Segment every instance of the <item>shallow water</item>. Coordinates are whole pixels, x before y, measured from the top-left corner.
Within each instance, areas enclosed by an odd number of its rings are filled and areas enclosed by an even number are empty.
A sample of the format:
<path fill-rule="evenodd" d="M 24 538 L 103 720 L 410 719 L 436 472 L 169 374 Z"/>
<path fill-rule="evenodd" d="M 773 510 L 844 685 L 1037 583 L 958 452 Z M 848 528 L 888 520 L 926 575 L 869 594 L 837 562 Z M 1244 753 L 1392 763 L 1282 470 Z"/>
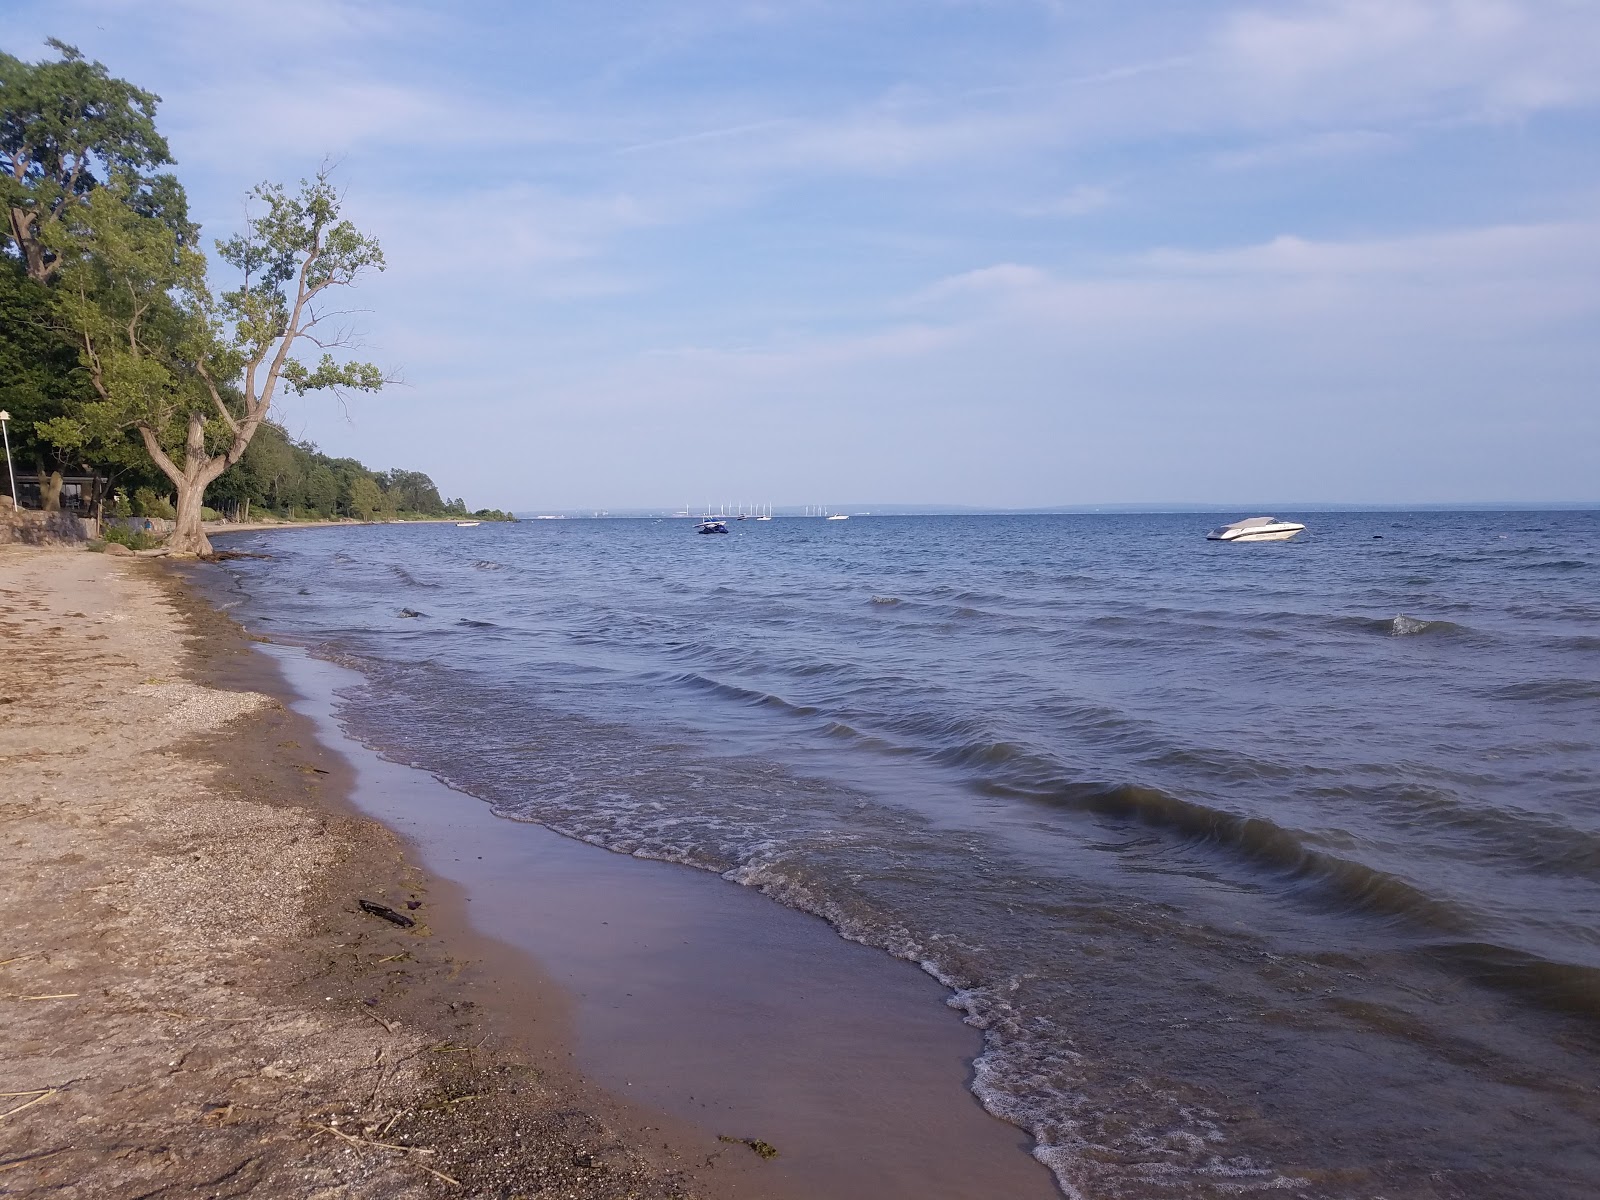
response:
<path fill-rule="evenodd" d="M 1207 516 L 805 519 L 734 523 L 729 538 L 697 538 L 686 521 L 600 521 L 309 530 L 233 542 L 273 557 L 232 563 L 246 623 L 359 668 L 370 684 L 347 695 L 344 717 L 369 743 L 523 819 L 621 851 L 698 865 L 828 918 L 845 935 L 924 964 L 987 1037 L 974 1084 L 987 1107 L 1028 1129 L 1066 1190 L 1093 1196 L 1222 1195 L 1284 1186 L 1304 1196 L 1591 1196 L 1600 1165 L 1600 513 L 1311 514 L 1298 540 L 1240 547 L 1204 542 Z"/>

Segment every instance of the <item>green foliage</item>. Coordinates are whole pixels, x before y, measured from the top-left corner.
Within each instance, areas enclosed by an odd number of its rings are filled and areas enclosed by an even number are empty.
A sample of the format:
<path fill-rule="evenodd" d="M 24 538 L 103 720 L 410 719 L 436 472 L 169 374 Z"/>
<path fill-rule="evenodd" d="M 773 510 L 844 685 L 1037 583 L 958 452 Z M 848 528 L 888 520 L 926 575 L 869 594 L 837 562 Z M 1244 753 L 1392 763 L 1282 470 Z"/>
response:
<path fill-rule="evenodd" d="M 458 511 L 445 506 L 433 481 L 425 473 L 398 469 L 376 473 L 354 459 L 330 457 L 319 452 L 313 443 L 292 440 L 280 425 L 266 421 L 239 462 L 219 477 L 209 493 L 223 511 L 237 511 L 248 499 L 253 512 L 308 518 L 350 517 L 366 520 L 386 520 L 398 517 L 442 517 Z M 463 503 L 458 513 L 467 514 Z"/>
<path fill-rule="evenodd" d="M 363 474 L 354 477 L 350 483 L 347 503 L 352 514 L 363 520 L 374 520 L 386 515 L 386 506 L 384 494 L 370 475 Z"/>
<path fill-rule="evenodd" d="M 87 61 L 76 48 L 52 38 L 46 43 L 60 55 L 59 60 L 30 63 L 0 52 L 0 203 L 16 215 L 5 232 L 31 279 L 40 283 L 50 280 L 62 264 L 62 255 L 56 243 L 61 225 L 70 223 L 75 208 L 114 176 L 127 180 L 132 200 L 141 213 L 191 234 L 183 192 L 171 175 L 152 174 L 154 168 L 173 162 L 167 144 L 154 126 L 158 96 L 110 75 L 103 63 Z"/>
<path fill-rule="evenodd" d="M 243 233 L 216 244 L 219 259 L 237 271 L 237 286 L 214 294 L 180 181 L 159 169 L 173 161 L 154 121 L 160 97 L 117 78 L 70 46 L 51 40 L 58 60 L 30 63 L 0 52 L 0 200 L 13 216 L 0 236 L 0 405 L 10 410 L 16 457 L 44 469 L 81 469 L 105 475 L 118 485 L 114 511 L 177 519 L 171 493 L 185 515 L 173 544 L 183 552 L 207 548 L 193 515 L 252 508 L 302 515 L 363 517 L 466 515 L 464 501 L 445 503 L 425 473 L 400 470 L 374 473 L 353 459 L 334 459 L 290 438 L 266 418 L 279 383 L 294 392 L 380 389 L 388 381 L 378 367 L 330 354 L 347 342 L 329 293 L 385 266 L 378 243 L 344 219 L 326 168 L 292 192 L 277 184 L 261 183 Z M 303 339 L 318 348 L 317 362 L 303 362 L 292 353 Z"/>
<path fill-rule="evenodd" d="M 399 511 L 444 515 L 446 508 L 433 481 L 425 473 L 395 468 L 380 480 L 380 485 L 393 498 L 394 507 Z"/>
<path fill-rule="evenodd" d="M 70 412 L 37 426 L 39 435 L 63 451 L 76 452 L 122 440 L 130 428 L 145 429 L 162 448 L 183 444 L 191 414 L 206 411 L 212 403 L 198 364 L 210 353 L 211 333 L 204 314 L 204 258 L 164 222 L 142 215 L 131 205 L 128 180 L 116 179 L 96 189 L 77 209 L 71 246 L 63 241 L 60 277 L 51 295 L 58 326 L 71 334 L 79 349 L 79 366 L 93 390 L 92 398 L 71 407 Z M 216 412 L 209 412 L 212 437 L 219 440 L 227 433 Z"/>
<path fill-rule="evenodd" d="M 150 549 L 161 544 L 162 539 L 142 530 L 130 528 L 125 525 L 106 522 L 102 529 L 102 541 L 120 544 L 134 550 Z"/>
<path fill-rule="evenodd" d="M 317 298 L 329 288 L 352 285 L 365 271 L 386 267 L 379 245 L 340 217 L 340 200 L 325 169 L 312 180 L 303 180 L 298 195 L 290 195 L 280 184 L 260 183 L 251 196 L 265 207 L 248 221 L 246 233 L 217 243 L 218 255 L 240 273 L 240 286 L 221 295 L 220 317 L 231 332 L 229 350 L 246 367 L 262 364 L 301 336 L 326 346 L 331 340 L 313 332 L 333 315 L 318 307 Z M 366 363 L 340 363 L 326 351 L 312 368 L 290 357 L 272 363 L 261 393 L 268 399 L 278 378 L 296 394 L 325 389 L 381 390 L 386 378 L 376 366 Z"/>
<path fill-rule="evenodd" d="M 153 488 L 141 487 L 135 490 L 131 501 L 132 515 L 147 518 L 175 519 L 176 511 L 169 498 L 156 492 Z"/>
<path fill-rule="evenodd" d="M 63 459 L 57 447 L 37 434 L 37 424 L 64 416 L 72 405 L 90 396 L 87 381 L 77 375 L 77 353 L 53 325 L 49 294 L 46 287 L 28 278 L 20 260 L 0 256 L 0 408 L 12 413 L 12 452 L 18 462 L 54 467 Z"/>

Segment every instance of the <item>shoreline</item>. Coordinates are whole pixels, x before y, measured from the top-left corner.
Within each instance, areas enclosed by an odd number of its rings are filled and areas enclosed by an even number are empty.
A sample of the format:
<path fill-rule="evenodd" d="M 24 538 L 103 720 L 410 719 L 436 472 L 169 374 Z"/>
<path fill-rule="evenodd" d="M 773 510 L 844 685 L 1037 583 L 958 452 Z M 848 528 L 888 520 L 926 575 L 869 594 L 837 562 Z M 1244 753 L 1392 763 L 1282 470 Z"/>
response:
<path fill-rule="evenodd" d="M 334 690 L 361 684 L 362 677 L 295 647 L 251 634 L 287 681 L 286 701 L 315 718 L 320 738 L 356 767 L 355 807 L 403 837 L 433 879 L 451 881 L 471 906 L 475 931 L 492 936 L 496 963 L 517 955 L 575 999 L 578 1070 L 614 1096 L 638 1097 L 657 1116 L 686 1123 L 700 1137 L 706 1163 L 732 1158 L 752 1174 L 742 1196 L 827 1196 L 845 1200 L 957 1200 L 988 1193 L 1044 1199 L 1061 1194 L 1026 1131 L 987 1113 L 972 1089 L 974 1063 L 985 1041 L 949 1004 L 950 991 L 918 966 L 842 937 L 828 922 L 702 870 L 621 854 L 494 814 L 489 804 L 371 750 L 345 732 L 335 713 Z M 222 577 L 194 567 L 196 594 L 226 604 Z M 763 1163 L 727 1143 L 746 1140 L 778 1146 L 779 1158 Z"/>
<path fill-rule="evenodd" d="M 38 883 L 0 899 L 0 984 L 17 989 L 16 967 L 71 965 L 78 974 L 12 997 L 144 997 L 131 1011 L 158 1025 L 139 1032 L 110 1028 L 98 1002 L 72 1020 L 12 1024 L 0 1038 L 19 1088 L 40 1087 L 38 1105 L 0 1123 L 0 1186 L 124 1198 L 246 1180 L 262 1193 L 378 1196 L 563 1194 L 604 1199 L 774 1200 L 1058 1195 L 1021 1131 L 984 1113 L 966 1087 L 979 1038 L 932 994 L 940 989 L 917 968 L 840 939 L 826 924 L 700 871 L 630 858 L 492 815 L 488 806 L 348 741 L 283 657 L 211 604 L 201 580 L 144 562 L 59 549 L 0 548 L 0 592 L 19 618 L 5 629 L 25 649 L 0 672 L 8 720 L 27 699 L 25 680 L 51 674 L 95 697 L 66 731 L 55 706 L 0 738 L 0 763 L 51 761 L 33 777 L 12 771 L 0 796 L 0 829 L 22 846 L 47 826 L 53 857 L 17 856 L 18 878 Z M 46 801 L 94 789 L 96 844 L 84 845 L 79 808 Z M 431 802 L 378 810 L 361 789 L 375 762 L 385 771 L 376 793 Z M 418 922 L 403 930 L 360 910 L 358 898 L 384 905 Z M 54 880 L 51 864 L 65 860 L 93 879 Z M 138 1073 L 161 1077 L 151 1089 L 114 1082 Z M 490 857 L 464 873 L 439 859 Z M 609 956 L 586 974 L 572 969 L 600 951 Z M 670 946 L 645 945 L 666 920 Z M 95 1071 L 70 1071 L 81 1056 L 98 1056 Z"/>
<path fill-rule="evenodd" d="M 208 536 L 267 531 L 404 524 L 410 525 L 441 524 L 453 525 L 462 520 L 484 520 L 478 517 L 429 517 L 376 521 L 368 521 L 352 518 L 325 519 L 302 521 L 246 521 L 242 522 L 214 521 L 203 522 L 202 527 Z"/>
<path fill-rule="evenodd" d="M 480 800 L 352 740 L 337 727 L 337 694 L 361 684 L 361 675 L 292 646 L 264 645 L 303 699 L 295 704 L 356 767 L 355 805 L 404 837 L 431 875 L 458 884 L 471 908 L 473 926 L 506 952 L 526 957 L 572 999 L 575 1065 L 586 1079 L 699 1130 L 709 1159 L 748 1159 L 738 1142 L 779 1151 L 755 1171 L 756 1194 L 823 1196 L 833 1200 L 959 1200 L 990 1194 L 1042 1200 L 1059 1195 L 1046 1169 L 1030 1155 L 1026 1133 L 983 1112 L 969 1085 L 982 1039 L 949 1009 L 946 989 L 914 965 L 840 937 L 827 922 L 706 871 L 615 852 L 498 814 Z"/>
<path fill-rule="evenodd" d="M 702 1166 L 695 1132 L 614 1098 L 566 1065 L 567 1017 L 559 991 L 470 927 L 458 891 L 416 869 L 399 836 L 349 809 L 350 769 L 281 698 L 285 683 L 238 627 L 157 566 L 69 550 L 0 547 L 1 625 L 16 652 L 0 664 L 1 758 L 0 824 L 11 848 L 11 886 L 0 899 L 0 1003 L 10 1010 L 0 1041 L 15 1091 L 0 1129 L 0 1178 L 8 1192 L 121 1197 L 173 1193 L 398 1196 L 505 1194 L 531 1188 L 599 1198 L 783 1196 L 752 1181 L 754 1155 Z M 509 1029 L 490 998 L 510 986 L 533 1008 L 531 1021 Z M 360 910 L 358 897 L 410 914 L 417 924 L 405 930 Z"/>

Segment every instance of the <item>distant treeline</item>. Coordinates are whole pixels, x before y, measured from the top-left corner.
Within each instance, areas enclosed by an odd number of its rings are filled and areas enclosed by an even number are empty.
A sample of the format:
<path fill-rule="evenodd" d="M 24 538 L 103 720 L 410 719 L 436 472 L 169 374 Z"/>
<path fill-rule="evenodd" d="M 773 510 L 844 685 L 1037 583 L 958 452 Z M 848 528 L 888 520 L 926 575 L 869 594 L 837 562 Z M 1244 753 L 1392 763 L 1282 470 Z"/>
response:
<path fill-rule="evenodd" d="M 476 516 L 481 519 L 510 519 L 510 515 L 489 509 L 470 514 L 463 499 L 444 499 L 427 473 L 398 468 L 375 472 L 353 458 L 337 458 L 322 454 L 312 442 L 292 440 L 277 423 L 265 422 L 238 463 L 223 473 L 208 491 L 209 506 L 230 517 L 269 512 L 289 518 L 352 518 L 364 520 L 391 520 L 400 517 Z"/>
<path fill-rule="evenodd" d="M 9 409 L 12 456 L 17 474 L 44 508 L 57 508 L 62 476 L 97 476 L 109 481 L 102 500 L 105 514 L 172 518 L 175 511 L 170 481 L 148 458 L 133 432 L 64 450 L 38 435 L 39 427 L 91 398 L 78 353 L 51 328 L 46 290 L 27 279 L 19 259 L 0 252 L 0 409 Z M 307 441 L 296 441 L 271 420 L 263 422 L 238 463 L 224 471 L 207 490 L 207 508 L 227 516 L 271 513 L 294 518 L 392 519 L 402 516 L 475 516 L 481 519 L 509 519 L 509 515 L 486 509 L 470 515 L 463 500 L 443 498 L 428 474 L 402 469 L 374 471 L 354 459 L 328 457 Z"/>

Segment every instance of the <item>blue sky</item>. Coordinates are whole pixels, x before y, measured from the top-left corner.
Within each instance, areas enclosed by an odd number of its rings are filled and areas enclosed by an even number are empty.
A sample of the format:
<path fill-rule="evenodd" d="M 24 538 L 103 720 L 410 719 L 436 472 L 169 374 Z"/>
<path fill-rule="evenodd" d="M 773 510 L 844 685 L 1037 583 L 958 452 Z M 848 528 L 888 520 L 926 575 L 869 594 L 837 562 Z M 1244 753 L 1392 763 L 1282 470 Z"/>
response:
<path fill-rule="evenodd" d="M 699 504 L 708 499 L 832 504 L 879 501 L 1013 506 L 1127 502 L 1600 500 L 1600 4 L 1590 0 L 1278 0 L 1274 3 L 1056 0 L 844 0 L 486 3 L 5 1 L 5 49 L 34 59 L 54 34 L 164 97 L 162 121 L 206 232 L 221 237 L 239 222 L 244 191 L 260 178 L 296 178 L 335 156 L 352 217 L 382 240 L 391 269 L 360 292 L 367 354 L 407 380 L 378 398 L 292 400 L 280 414 L 293 431 L 376 466 L 416 466 L 471 502 L 524 509 Z"/>

